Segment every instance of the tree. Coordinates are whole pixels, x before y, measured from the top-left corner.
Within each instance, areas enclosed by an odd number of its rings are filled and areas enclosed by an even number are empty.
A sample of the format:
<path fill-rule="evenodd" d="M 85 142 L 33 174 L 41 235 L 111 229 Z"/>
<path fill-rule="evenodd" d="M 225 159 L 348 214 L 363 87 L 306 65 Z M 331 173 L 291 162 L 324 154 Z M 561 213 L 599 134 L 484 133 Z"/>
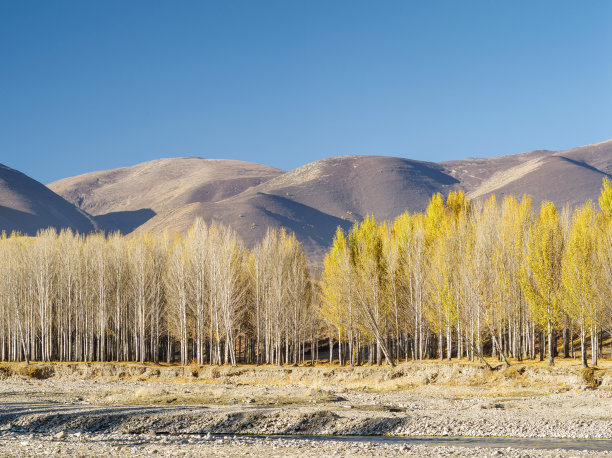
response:
<path fill-rule="evenodd" d="M 214 270 L 216 282 L 214 302 L 216 306 L 215 315 L 218 353 L 220 358 L 221 352 L 220 328 L 224 335 L 224 361 L 229 361 L 234 367 L 236 363 L 235 342 L 236 327 L 244 311 L 243 302 L 246 292 L 246 287 L 244 271 L 244 255 L 236 234 L 233 230 L 225 226 L 212 226 L 209 230 L 208 245 L 210 264 L 210 269 Z"/>
<path fill-rule="evenodd" d="M 210 267 L 208 235 L 209 237 L 209 229 L 205 222 L 200 218 L 196 218 L 183 241 L 184 246 L 183 253 L 186 272 L 185 277 L 186 298 L 189 315 L 194 318 L 194 335 L 197 364 L 205 364 L 205 350 L 208 325 L 212 323 L 212 314 L 208 314 L 211 301 L 209 289 L 211 287 L 208 276 Z M 212 342 L 213 336 L 212 331 L 209 337 Z"/>
<path fill-rule="evenodd" d="M 603 181 L 603 187 L 599 199 L 600 212 L 599 216 L 598 233 L 598 269 L 594 272 L 597 276 L 599 286 L 598 291 L 599 300 L 602 307 L 600 320 L 602 327 L 607 325 L 608 333 L 612 338 L 612 306 L 609 304 L 612 297 L 612 181 L 606 177 Z M 612 339 L 611 341 L 611 350 L 612 348 Z"/>
<path fill-rule="evenodd" d="M 181 364 L 185 365 L 188 361 L 188 343 L 189 327 L 187 305 L 187 284 L 186 251 L 181 237 L 177 235 L 171 244 L 167 267 L 165 271 L 165 280 L 166 296 L 168 301 L 169 309 L 168 313 L 173 332 L 173 337 L 178 337 L 180 345 L 180 356 Z"/>
<path fill-rule="evenodd" d="M 612 221 L 612 181 L 607 176 L 603 180 L 603 187 L 600 194 L 599 200 L 599 204 L 602 215 L 602 218 L 609 222 Z"/>
<path fill-rule="evenodd" d="M 563 232 L 560 223 L 559 214 L 553 202 L 542 202 L 539 218 L 530 233 L 529 240 L 529 252 L 523 277 L 522 286 L 532 314 L 539 325 L 546 326 L 548 334 L 548 365 L 554 365 L 553 332 L 561 310 L 561 277 L 564 246 Z"/>
<path fill-rule="evenodd" d="M 348 242 L 342 229 L 338 227 L 331 249 L 324 259 L 324 268 L 321 281 L 321 300 L 320 312 L 322 316 L 330 325 L 338 330 L 339 334 L 345 333 L 350 335 L 349 340 L 350 343 L 356 320 L 353 314 L 353 301 L 351 288 L 353 272 L 350 262 L 350 255 L 348 247 Z M 330 363 L 332 359 L 333 337 L 330 337 Z"/>
<path fill-rule="evenodd" d="M 360 323 L 375 341 L 377 346 L 377 363 L 381 364 L 381 356 L 383 353 L 389 365 L 396 366 L 385 342 L 386 323 L 390 308 L 385 296 L 387 280 L 387 269 L 384 258 L 382 230 L 386 231 L 386 227 L 380 228 L 376 223 L 373 217 L 368 216 L 362 223 L 354 226 L 349 236 L 350 258 L 352 267 L 354 271 L 356 280 L 353 289 L 355 293 L 355 303 Z"/>
<path fill-rule="evenodd" d="M 562 277 L 564 288 L 565 310 L 571 317 L 579 323 L 580 329 L 581 351 L 581 359 L 583 367 L 587 367 L 586 340 L 586 328 L 594 326 L 597 309 L 597 291 L 598 287 L 596 283 L 597 261 L 597 234 L 593 229 L 596 225 L 597 219 L 593 204 L 589 201 L 575 211 L 570 235 L 563 260 Z M 592 351 L 595 365 L 596 363 L 596 347 Z"/>

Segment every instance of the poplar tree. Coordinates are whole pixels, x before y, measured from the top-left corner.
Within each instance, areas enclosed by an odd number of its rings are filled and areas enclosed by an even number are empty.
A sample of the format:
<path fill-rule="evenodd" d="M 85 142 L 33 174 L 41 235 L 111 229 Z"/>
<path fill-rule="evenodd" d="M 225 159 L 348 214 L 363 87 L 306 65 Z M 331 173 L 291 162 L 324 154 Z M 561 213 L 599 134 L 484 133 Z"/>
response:
<path fill-rule="evenodd" d="M 597 242 L 595 229 L 597 220 L 594 205 L 590 201 L 575 210 L 571 232 L 563 260 L 562 273 L 563 284 L 565 288 L 564 303 L 566 312 L 570 317 L 578 322 L 580 327 L 581 355 L 582 366 L 587 368 L 586 337 L 586 331 L 588 327 L 594 327 L 596 321 L 597 303 L 597 291 L 598 287 L 596 283 L 597 259 Z M 595 360 L 596 349 L 592 348 L 592 352 Z"/>
<path fill-rule="evenodd" d="M 538 324 L 546 327 L 548 335 L 548 364 L 554 366 L 553 331 L 561 312 L 561 277 L 564 246 L 563 233 L 558 212 L 553 202 L 543 202 L 541 208 L 539 217 L 530 233 L 529 250 L 522 286 L 533 316 Z"/>
<path fill-rule="evenodd" d="M 387 319 L 390 309 L 389 304 L 385 297 L 387 284 L 387 268 L 384 257 L 382 231 L 387 229 L 379 227 L 373 217 L 369 216 L 361 223 L 355 225 L 349 236 L 350 257 L 356 280 L 353 289 L 355 293 L 355 304 L 361 325 L 365 328 L 370 336 L 375 340 L 377 349 L 376 356 L 377 364 L 381 363 L 382 353 L 390 365 L 395 366 L 392 356 L 385 341 Z"/>

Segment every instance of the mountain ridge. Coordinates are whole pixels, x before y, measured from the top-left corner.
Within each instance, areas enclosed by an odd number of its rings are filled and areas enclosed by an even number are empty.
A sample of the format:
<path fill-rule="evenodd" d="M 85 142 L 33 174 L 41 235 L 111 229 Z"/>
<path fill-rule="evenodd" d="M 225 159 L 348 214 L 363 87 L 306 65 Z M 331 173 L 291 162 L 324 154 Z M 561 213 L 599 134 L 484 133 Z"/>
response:
<path fill-rule="evenodd" d="M 41 183 L 16 170 L 0 163 L 0 230 L 9 233 L 14 231 L 27 235 L 35 235 L 39 230 L 52 227 L 58 230 L 69 228 L 75 231 L 85 233 L 95 231 L 99 228 L 94 220 L 85 212 L 52 191 Z"/>
<path fill-rule="evenodd" d="M 463 189 L 471 199 L 485 198 L 494 193 L 499 196 L 531 194 L 536 205 L 543 200 L 550 200 L 559 205 L 576 205 L 598 196 L 602 178 L 612 174 L 612 140 L 560 151 L 541 150 L 489 158 L 470 158 L 436 163 L 392 156 L 358 155 L 337 156 L 323 159 L 286 171 L 253 162 L 192 157 L 156 159 L 132 166 L 87 173 L 49 183 L 47 187 L 93 221 L 93 226 L 108 232 L 118 230 L 125 234 L 135 231 L 159 231 L 184 232 L 196 217 L 232 225 L 249 247 L 261 240 L 268 228 L 285 228 L 295 234 L 315 261 L 320 261 L 328 248 L 338 225 L 345 229 L 370 214 L 381 220 L 391 220 L 404 211 L 424 211 L 432 195 Z"/>

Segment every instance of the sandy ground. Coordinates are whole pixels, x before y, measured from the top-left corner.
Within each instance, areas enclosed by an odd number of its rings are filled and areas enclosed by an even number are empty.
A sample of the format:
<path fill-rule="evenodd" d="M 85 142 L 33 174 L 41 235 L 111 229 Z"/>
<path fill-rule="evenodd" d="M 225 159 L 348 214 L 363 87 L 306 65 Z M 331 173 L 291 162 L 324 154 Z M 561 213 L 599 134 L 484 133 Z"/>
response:
<path fill-rule="evenodd" d="M 597 371 L 584 375 L 572 360 L 550 368 L 534 364 L 514 364 L 509 370 L 500 366 L 492 371 L 475 364 L 443 363 L 407 363 L 395 368 L 284 367 L 194 367 L 106 364 L 0 365 L 0 456 L 42 454 L 92 456 L 157 454 L 175 456 L 319 456 L 337 454 L 347 456 L 449 455 L 458 456 L 612 456 L 612 382 L 605 362 Z"/>

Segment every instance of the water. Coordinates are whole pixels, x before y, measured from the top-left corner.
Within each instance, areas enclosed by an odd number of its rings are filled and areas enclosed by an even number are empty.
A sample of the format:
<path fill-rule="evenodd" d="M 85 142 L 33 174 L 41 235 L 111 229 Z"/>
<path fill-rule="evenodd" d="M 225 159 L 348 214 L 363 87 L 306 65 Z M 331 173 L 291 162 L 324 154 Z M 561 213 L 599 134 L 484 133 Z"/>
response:
<path fill-rule="evenodd" d="M 317 436 L 285 435 L 255 436 L 250 437 L 277 439 L 284 439 L 318 441 L 327 441 L 383 443 L 388 443 L 412 445 L 443 446 L 452 446 L 494 448 L 534 449 L 551 450 L 559 449 L 581 451 L 612 451 L 612 439 L 574 439 L 552 438 L 517 438 L 495 437 L 478 437 L 414 436 Z"/>

